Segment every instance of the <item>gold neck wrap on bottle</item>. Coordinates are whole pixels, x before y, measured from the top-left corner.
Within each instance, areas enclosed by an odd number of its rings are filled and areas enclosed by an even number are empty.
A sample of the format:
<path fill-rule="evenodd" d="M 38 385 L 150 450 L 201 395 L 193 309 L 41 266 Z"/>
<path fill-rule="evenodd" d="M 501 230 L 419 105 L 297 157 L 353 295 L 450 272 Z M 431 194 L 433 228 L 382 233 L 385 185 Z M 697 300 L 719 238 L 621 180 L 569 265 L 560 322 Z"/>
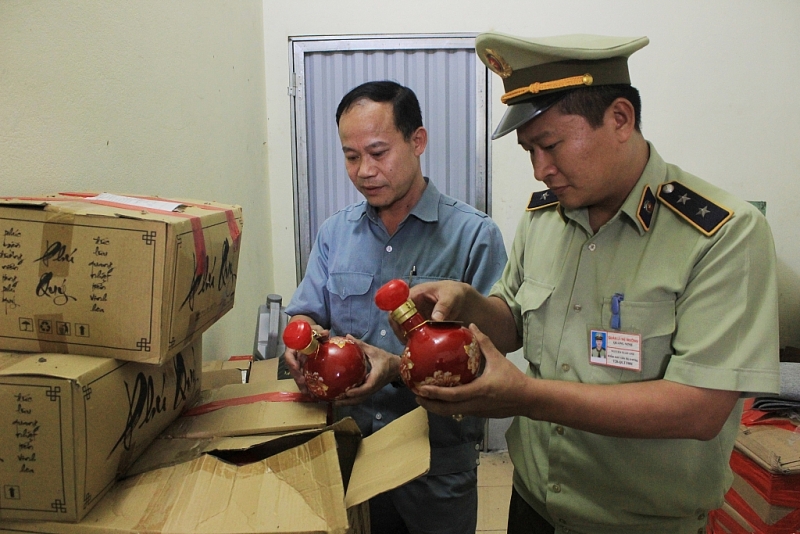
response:
<path fill-rule="evenodd" d="M 417 313 L 416 305 L 410 299 L 391 312 L 391 318 L 401 326 L 404 322 Z"/>
<path fill-rule="evenodd" d="M 319 346 L 319 342 L 316 336 L 312 336 L 310 343 L 305 348 L 300 350 L 301 353 L 309 356 L 317 352 Z"/>

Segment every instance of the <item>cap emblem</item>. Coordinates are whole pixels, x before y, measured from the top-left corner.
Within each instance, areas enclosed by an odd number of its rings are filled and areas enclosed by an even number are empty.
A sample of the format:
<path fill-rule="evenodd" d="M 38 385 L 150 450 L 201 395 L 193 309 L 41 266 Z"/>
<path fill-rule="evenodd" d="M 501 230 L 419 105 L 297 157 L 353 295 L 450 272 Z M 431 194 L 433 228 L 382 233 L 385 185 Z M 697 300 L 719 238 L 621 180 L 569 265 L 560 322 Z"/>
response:
<path fill-rule="evenodd" d="M 527 86 L 518 88 L 507 92 L 501 97 L 501 102 L 505 104 L 510 100 L 529 93 L 538 94 L 538 92 L 582 85 L 590 86 L 594 82 L 592 75 L 587 73 L 587 74 L 560 79 L 547 82 L 535 82 Z"/>
<path fill-rule="evenodd" d="M 511 67 L 501 56 L 491 49 L 485 49 L 485 55 L 486 61 L 490 69 L 504 79 L 510 77 L 514 70 Z"/>

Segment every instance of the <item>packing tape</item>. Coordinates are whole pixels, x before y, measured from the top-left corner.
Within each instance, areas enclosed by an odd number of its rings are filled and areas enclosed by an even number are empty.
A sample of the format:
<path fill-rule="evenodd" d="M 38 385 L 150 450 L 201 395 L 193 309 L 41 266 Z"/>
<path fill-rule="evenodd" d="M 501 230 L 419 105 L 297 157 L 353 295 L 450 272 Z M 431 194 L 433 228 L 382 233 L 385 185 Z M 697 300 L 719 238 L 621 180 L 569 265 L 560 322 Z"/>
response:
<path fill-rule="evenodd" d="M 182 413 L 180 417 L 188 417 L 206 414 L 226 407 L 235 406 L 260 402 L 319 402 L 309 395 L 297 392 L 268 392 L 259 394 L 216 401 L 211 402 L 194 407 Z"/>

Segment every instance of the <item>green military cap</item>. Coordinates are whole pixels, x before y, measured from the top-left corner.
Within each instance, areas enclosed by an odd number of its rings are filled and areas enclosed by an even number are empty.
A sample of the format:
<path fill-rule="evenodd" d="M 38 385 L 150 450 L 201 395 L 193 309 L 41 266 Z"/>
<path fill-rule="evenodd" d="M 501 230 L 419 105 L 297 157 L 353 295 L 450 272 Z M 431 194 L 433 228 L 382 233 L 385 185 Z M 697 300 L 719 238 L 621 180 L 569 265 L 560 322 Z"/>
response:
<path fill-rule="evenodd" d="M 476 52 L 483 63 L 503 79 L 505 92 L 500 100 L 509 106 L 491 138 L 496 139 L 516 129 L 547 110 L 570 91 L 582 86 L 593 86 L 631 83 L 627 65 L 628 56 L 650 43 L 648 37 L 616 37 L 580 34 L 528 39 L 495 32 L 479 34 L 476 40 Z"/>

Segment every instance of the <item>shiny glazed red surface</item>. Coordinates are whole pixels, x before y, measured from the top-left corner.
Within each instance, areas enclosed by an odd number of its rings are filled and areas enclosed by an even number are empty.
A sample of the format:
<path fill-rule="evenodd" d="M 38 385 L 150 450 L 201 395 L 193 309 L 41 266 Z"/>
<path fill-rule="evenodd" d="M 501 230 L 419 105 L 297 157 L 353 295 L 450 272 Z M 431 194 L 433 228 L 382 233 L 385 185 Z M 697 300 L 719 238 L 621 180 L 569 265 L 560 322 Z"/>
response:
<path fill-rule="evenodd" d="M 480 369 L 481 354 L 473 335 L 469 330 L 458 323 L 448 322 L 427 322 L 408 333 L 408 341 L 401 360 L 401 376 L 406 385 L 413 390 L 422 385 L 455 386 L 468 383 L 475 379 Z"/>
<path fill-rule="evenodd" d="M 363 383 L 367 372 L 366 358 L 363 352 L 357 344 L 343 337 L 333 337 L 319 345 L 317 352 L 308 356 L 303 372 L 308 389 L 316 398 L 331 401 L 341 397 L 350 389 Z"/>

